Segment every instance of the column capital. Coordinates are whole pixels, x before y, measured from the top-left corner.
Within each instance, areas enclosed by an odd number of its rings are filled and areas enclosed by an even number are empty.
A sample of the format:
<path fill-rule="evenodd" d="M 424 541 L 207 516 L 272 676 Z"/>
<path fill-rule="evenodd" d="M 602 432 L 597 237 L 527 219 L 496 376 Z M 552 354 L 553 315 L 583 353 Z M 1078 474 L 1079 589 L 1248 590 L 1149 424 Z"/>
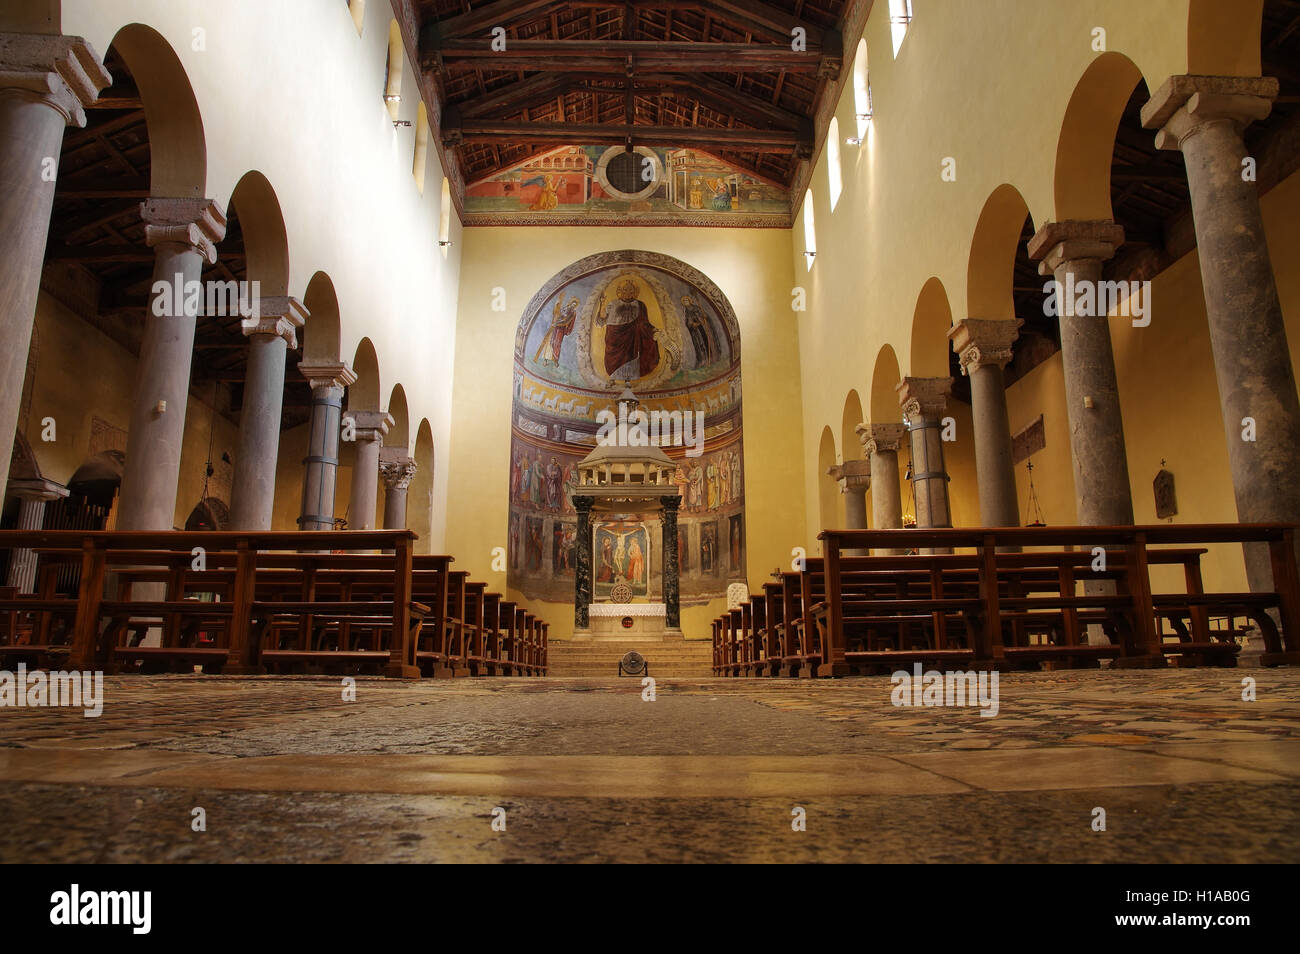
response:
<path fill-rule="evenodd" d="M 416 460 L 404 454 L 405 448 L 392 448 L 397 452 L 394 456 L 386 457 L 382 451 L 389 449 L 385 448 L 381 451 L 381 456 L 379 464 L 379 473 L 388 491 L 407 489 L 418 469 Z"/>
<path fill-rule="evenodd" d="M 241 330 L 244 335 L 250 337 L 254 335 L 270 335 L 284 338 L 289 349 L 297 348 L 296 330 L 304 325 L 309 313 L 301 301 L 291 296 L 263 296 L 258 299 L 252 316 L 241 319 Z"/>
<path fill-rule="evenodd" d="M 166 244 L 177 244 L 191 247 L 200 253 L 209 265 L 216 262 L 216 244 L 224 238 L 227 225 L 225 212 L 216 200 L 205 198 L 183 198 L 151 197 L 140 204 L 140 213 L 145 225 L 146 244 L 150 247 Z"/>
<path fill-rule="evenodd" d="M 681 502 L 681 497 L 678 495 L 668 495 L 660 498 L 660 502 L 661 506 L 665 511 L 669 511 L 675 514 L 678 510 Z M 594 498 L 587 497 L 588 500 L 593 500 Z"/>
<path fill-rule="evenodd" d="M 0 33 L 0 92 L 15 91 L 53 108 L 63 117 L 66 124 L 82 128 L 87 124 L 84 108 L 97 100 L 100 91 L 111 84 L 112 78 L 89 43 L 82 37 L 55 35 Z"/>
<path fill-rule="evenodd" d="M 868 455 L 884 452 L 895 452 L 899 449 L 907 431 L 906 427 L 901 423 L 893 423 L 873 424 L 863 423 L 857 425 L 855 430 L 864 449 L 864 453 Z"/>
<path fill-rule="evenodd" d="M 69 489 L 54 481 L 44 478 L 33 478 L 31 479 L 11 479 L 8 483 L 8 493 L 20 499 L 41 500 L 48 501 L 69 496 Z"/>
<path fill-rule="evenodd" d="M 955 323 L 949 331 L 948 336 L 954 351 L 959 357 L 962 373 L 967 376 L 982 367 L 991 366 L 1003 369 L 1013 356 L 1012 346 L 1018 335 L 1018 329 L 1023 323 L 1023 319 L 992 319 L 964 318 Z"/>
<path fill-rule="evenodd" d="M 1109 260 L 1124 241 L 1124 229 L 1111 220 L 1067 220 L 1045 223 L 1027 243 L 1029 258 L 1040 261 L 1039 274 L 1045 276 L 1054 274 L 1056 268 L 1064 261 L 1086 259 Z"/>
<path fill-rule="evenodd" d="M 346 416 L 353 419 L 355 427 L 355 437 L 358 442 L 364 441 L 381 442 L 394 422 L 393 418 L 387 412 L 359 410 L 348 412 Z"/>
<path fill-rule="evenodd" d="M 923 378 L 919 377 L 904 377 L 896 387 L 902 412 L 907 419 L 919 418 L 923 420 L 937 420 L 946 408 L 947 399 L 950 394 L 953 382 L 950 377 Z"/>
<path fill-rule="evenodd" d="M 871 469 L 869 460 L 851 460 L 829 467 L 825 472 L 840 484 L 841 493 L 846 493 L 852 490 L 867 491 L 870 486 Z"/>
<path fill-rule="evenodd" d="M 316 364 L 299 363 L 298 368 L 299 373 L 306 379 L 313 390 L 321 388 L 346 388 L 357 381 L 357 376 L 346 362 L 323 362 Z"/>
<path fill-rule="evenodd" d="M 594 502 L 594 498 L 587 495 L 575 495 L 572 499 L 572 503 L 576 511 L 580 514 L 590 515 Z"/>
<path fill-rule="evenodd" d="M 1279 83 L 1275 77 L 1247 77 L 1188 75 L 1170 75 L 1141 109 L 1142 126 L 1157 130 L 1155 141 L 1158 149 L 1179 150 L 1186 138 L 1212 122 L 1232 122 L 1239 132 L 1252 122 L 1266 118 L 1278 93 Z"/>

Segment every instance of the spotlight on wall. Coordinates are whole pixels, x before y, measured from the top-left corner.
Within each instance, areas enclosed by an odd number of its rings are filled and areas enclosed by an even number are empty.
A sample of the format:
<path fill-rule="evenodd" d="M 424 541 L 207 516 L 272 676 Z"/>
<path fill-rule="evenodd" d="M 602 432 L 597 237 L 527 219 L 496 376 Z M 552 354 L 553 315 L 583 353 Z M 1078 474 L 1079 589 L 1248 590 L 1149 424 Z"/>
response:
<path fill-rule="evenodd" d="M 804 254 L 807 259 L 809 264 L 811 264 L 815 258 L 816 252 L 814 251 L 805 251 Z"/>
<path fill-rule="evenodd" d="M 386 94 L 384 97 L 384 102 L 392 104 L 398 104 L 402 101 L 400 95 L 394 94 Z"/>
<path fill-rule="evenodd" d="M 863 141 L 861 137 L 849 137 L 844 140 L 847 145 L 856 146 L 860 145 Z"/>
<path fill-rule="evenodd" d="M 865 122 L 869 122 L 872 118 L 872 112 L 866 112 L 864 113 L 859 113 L 855 114 L 855 118 L 859 121 Z"/>
<path fill-rule="evenodd" d="M 441 247 L 446 248 L 451 247 L 453 243 L 449 240 L 439 240 L 438 245 Z"/>
<path fill-rule="evenodd" d="M 394 120 L 393 123 L 394 128 L 403 127 L 409 127 L 412 125 L 411 121 L 405 120 Z"/>

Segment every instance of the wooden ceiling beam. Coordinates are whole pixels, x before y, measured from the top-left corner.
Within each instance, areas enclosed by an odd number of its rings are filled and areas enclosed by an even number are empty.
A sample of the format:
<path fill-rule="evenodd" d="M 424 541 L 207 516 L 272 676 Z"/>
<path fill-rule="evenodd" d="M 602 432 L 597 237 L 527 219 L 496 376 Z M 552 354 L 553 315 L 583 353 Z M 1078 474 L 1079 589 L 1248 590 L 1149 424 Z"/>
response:
<path fill-rule="evenodd" d="M 419 43 L 421 56 L 427 48 L 433 49 L 448 40 L 487 34 L 495 27 L 519 20 L 532 14 L 546 12 L 547 8 L 560 6 L 559 0 L 494 0 L 476 9 L 444 20 L 427 20 L 421 25 Z"/>
<path fill-rule="evenodd" d="M 721 18 L 757 34 L 787 43 L 792 42 L 794 28 L 803 28 L 809 46 L 822 43 L 824 29 L 794 14 L 758 0 L 706 0 L 703 6 L 714 11 L 714 19 Z"/>
<path fill-rule="evenodd" d="M 460 127 L 443 129 L 442 133 L 445 143 L 496 143 L 516 145 L 535 144 L 567 145 L 577 143 L 588 145 L 624 143 L 629 137 L 634 144 L 643 145 L 712 147 L 718 149 L 741 149 L 752 152 L 794 153 L 811 145 L 810 137 L 794 130 L 717 129 L 670 126 L 659 127 L 622 124 L 606 125 L 488 121 L 464 121 Z"/>
<path fill-rule="evenodd" d="M 452 67 L 501 71 L 575 72 L 625 75 L 649 72 L 768 72 L 785 71 L 817 74 L 823 70 L 823 53 L 810 45 L 808 51 L 796 51 L 785 46 L 736 43 L 698 43 L 686 41 L 560 40 L 513 40 L 501 52 L 493 52 L 485 42 L 456 40 L 446 43 L 436 54 L 432 67 Z"/>

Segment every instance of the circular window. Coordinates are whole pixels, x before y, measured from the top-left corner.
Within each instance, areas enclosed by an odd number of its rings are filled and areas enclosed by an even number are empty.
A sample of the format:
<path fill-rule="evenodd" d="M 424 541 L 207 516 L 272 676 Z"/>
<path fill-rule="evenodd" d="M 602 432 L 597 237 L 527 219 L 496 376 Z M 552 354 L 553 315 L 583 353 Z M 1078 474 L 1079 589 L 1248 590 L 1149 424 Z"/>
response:
<path fill-rule="evenodd" d="M 624 146 L 613 146 L 606 150 L 596 164 L 595 179 L 607 193 L 615 198 L 632 201 L 648 198 L 660 186 L 664 176 L 662 163 L 652 149 L 643 146 L 635 147 L 629 153 Z"/>

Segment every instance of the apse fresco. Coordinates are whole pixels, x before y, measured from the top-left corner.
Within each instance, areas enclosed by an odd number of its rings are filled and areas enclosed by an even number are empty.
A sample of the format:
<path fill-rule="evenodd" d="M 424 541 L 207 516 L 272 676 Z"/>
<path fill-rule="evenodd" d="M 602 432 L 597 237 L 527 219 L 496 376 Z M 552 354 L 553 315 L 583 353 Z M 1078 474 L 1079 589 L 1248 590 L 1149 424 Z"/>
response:
<path fill-rule="evenodd" d="M 791 211 L 790 193 L 784 186 L 698 150 L 640 146 L 629 152 L 624 146 L 562 146 L 466 186 L 465 204 L 466 224 L 608 224 L 629 218 L 671 223 L 726 224 L 748 227 L 769 225 L 788 228 Z"/>
<path fill-rule="evenodd" d="M 606 252 L 569 267 L 539 291 L 521 319 L 515 344 L 509 480 L 508 581 L 529 598 L 572 603 L 577 519 L 571 500 L 579 463 L 596 445 L 597 413 L 612 408 L 623 386 L 631 386 L 646 411 L 699 412 L 704 427 L 701 441 L 668 443 L 661 448 L 677 465 L 673 476 L 681 492 L 678 551 L 683 605 L 723 596 L 728 582 L 744 578 L 744 459 L 738 331 L 730 306 L 711 281 L 682 262 L 649 252 Z M 593 560 L 595 599 L 606 599 L 615 582 L 627 582 L 636 599 L 662 599 L 662 535 L 658 517 L 599 513 L 593 516 Z"/>

